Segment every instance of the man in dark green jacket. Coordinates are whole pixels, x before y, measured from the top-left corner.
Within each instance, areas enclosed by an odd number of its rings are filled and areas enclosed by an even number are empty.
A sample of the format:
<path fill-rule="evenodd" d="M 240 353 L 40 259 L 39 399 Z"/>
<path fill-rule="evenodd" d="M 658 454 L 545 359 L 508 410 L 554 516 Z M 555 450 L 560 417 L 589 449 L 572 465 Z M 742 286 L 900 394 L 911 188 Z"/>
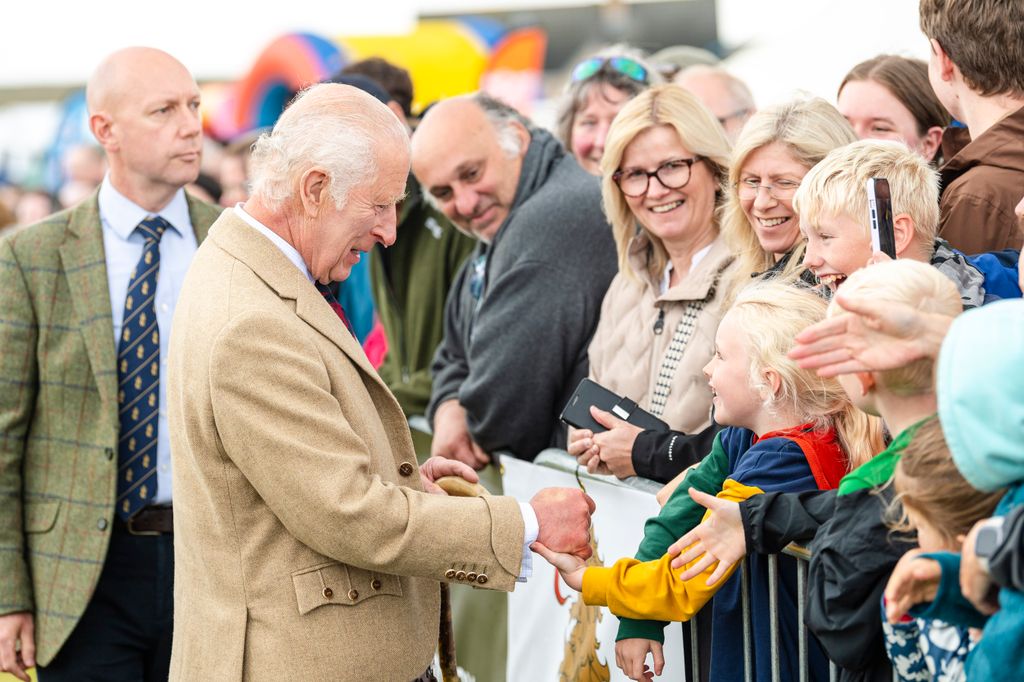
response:
<path fill-rule="evenodd" d="M 443 338 L 445 301 L 453 280 L 476 243 L 473 239 L 458 231 L 442 214 L 431 207 L 422 197 L 419 184 L 410 173 L 407 185 L 407 196 L 400 206 L 396 242 L 391 248 L 376 247 L 370 262 L 370 272 L 373 295 L 388 341 L 388 352 L 378 372 L 398 400 L 407 417 L 424 415 L 431 393 L 430 365 L 437 347 Z M 413 428 L 412 433 L 417 454 L 426 457 L 430 454 L 430 435 Z"/>

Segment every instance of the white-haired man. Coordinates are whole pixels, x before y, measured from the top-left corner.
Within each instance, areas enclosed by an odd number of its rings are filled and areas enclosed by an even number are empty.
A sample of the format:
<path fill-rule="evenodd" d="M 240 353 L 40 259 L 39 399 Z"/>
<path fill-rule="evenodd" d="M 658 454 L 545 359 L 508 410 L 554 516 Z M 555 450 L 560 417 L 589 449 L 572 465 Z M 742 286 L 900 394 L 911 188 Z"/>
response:
<path fill-rule="evenodd" d="M 171 680 L 254 679 L 410 680 L 422 675 L 432 659 L 438 626 L 439 581 L 450 580 L 495 589 L 512 590 L 534 533 L 587 556 L 590 500 L 579 491 L 548 489 L 523 506 L 506 497 L 459 499 L 423 493 L 439 475 L 458 474 L 475 481 L 473 471 L 457 462 L 433 458 L 418 470 L 404 414 L 340 318 L 335 301 L 321 293 L 330 280 L 343 280 L 364 252 L 395 240 L 395 205 L 405 190 L 409 153 L 408 136 L 392 112 L 372 97 L 350 86 L 328 84 L 313 86 L 284 112 L 273 131 L 259 139 L 252 155 L 253 194 L 245 204 L 222 214 L 195 259 L 182 288 L 171 345 L 169 398 L 176 501 L 175 618 Z"/>
<path fill-rule="evenodd" d="M 482 94 L 444 100 L 430 109 L 413 136 L 413 170 L 428 196 L 454 224 L 481 241 L 454 281 L 446 306 L 445 336 L 433 363 L 434 383 L 428 414 L 434 425 L 433 454 L 457 459 L 480 469 L 490 461 L 490 453 L 504 449 L 531 461 L 544 447 L 564 446 L 565 430 L 557 416 L 588 369 L 587 347 L 595 329 L 604 295 L 616 269 L 615 243 L 601 208 L 600 187 L 550 133 L 533 127 L 509 106 Z"/>

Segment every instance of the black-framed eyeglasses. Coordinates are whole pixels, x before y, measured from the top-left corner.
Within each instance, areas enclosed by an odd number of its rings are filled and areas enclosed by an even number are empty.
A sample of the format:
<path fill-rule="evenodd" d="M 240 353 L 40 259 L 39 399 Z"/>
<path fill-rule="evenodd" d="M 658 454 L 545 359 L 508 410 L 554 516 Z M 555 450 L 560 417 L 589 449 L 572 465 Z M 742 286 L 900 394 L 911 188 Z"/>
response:
<path fill-rule="evenodd" d="M 697 156 L 687 159 L 675 159 L 667 161 L 653 171 L 647 171 L 640 168 L 619 170 L 612 175 L 612 179 L 626 196 L 633 198 L 641 197 L 647 193 L 651 177 L 656 177 L 663 187 L 670 189 L 679 189 L 687 185 L 691 178 L 691 168 L 693 164 L 705 160 L 706 157 Z"/>

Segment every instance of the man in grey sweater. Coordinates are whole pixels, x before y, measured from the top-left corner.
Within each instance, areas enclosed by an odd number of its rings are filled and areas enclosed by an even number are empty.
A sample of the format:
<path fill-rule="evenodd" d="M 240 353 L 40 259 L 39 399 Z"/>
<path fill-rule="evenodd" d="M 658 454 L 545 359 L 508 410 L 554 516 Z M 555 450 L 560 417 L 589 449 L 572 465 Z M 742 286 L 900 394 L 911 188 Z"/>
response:
<path fill-rule="evenodd" d="M 479 469 L 490 461 L 490 453 L 506 449 L 529 461 L 543 448 L 564 445 L 565 428 L 558 423 L 559 413 L 580 379 L 587 375 L 587 348 L 597 323 L 603 296 L 617 269 L 614 239 L 602 212 L 599 182 L 583 170 L 550 133 L 536 128 L 507 105 L 480 93 L 442 101 L 429 111 L 412 139 L 412 167 L 426 194 L 456 226 L 480 240 L 454 282 L 446 304 L 444 337 L 433 362 L 434 385 L 428 412 L 434 431 L 432 454 L 458 459 Z"/>

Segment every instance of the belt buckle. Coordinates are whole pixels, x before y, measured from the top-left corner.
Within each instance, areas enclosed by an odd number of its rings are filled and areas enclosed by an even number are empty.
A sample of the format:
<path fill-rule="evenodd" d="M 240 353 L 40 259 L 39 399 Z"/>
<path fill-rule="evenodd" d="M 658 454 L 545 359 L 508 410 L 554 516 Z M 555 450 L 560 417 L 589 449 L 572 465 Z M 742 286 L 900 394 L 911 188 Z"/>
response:
<path fill-rule="evenodd" d="M 126 524 L 126 528 L 129 533 L 134 536 L 158 536 L 162 534 L 160 531 L 151 531 L 135 530 L 134 525 L 135 517 L 127 519 Z"/>

